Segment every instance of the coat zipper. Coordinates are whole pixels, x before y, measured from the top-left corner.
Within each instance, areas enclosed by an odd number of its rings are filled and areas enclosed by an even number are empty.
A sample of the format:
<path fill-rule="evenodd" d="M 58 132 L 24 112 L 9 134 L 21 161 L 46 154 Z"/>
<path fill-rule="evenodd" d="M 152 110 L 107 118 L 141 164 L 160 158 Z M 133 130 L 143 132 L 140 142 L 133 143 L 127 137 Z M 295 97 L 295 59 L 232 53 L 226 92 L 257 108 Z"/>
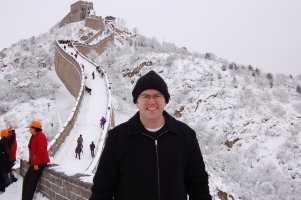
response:
<path fill-rule="evenodd" d="M 155 139 L 152 137 L 146 134 L 142 133 L 142 135 L 143 135 L 154 140 L 156 152 L 156 159 L 157 163 L 156 161 L 157 167 L 157 176 L 158 192 L 158 200 L 160 200 L 160 177 L 159 162 L 158 146 L 158 140 L 160 136 L 167 132 L 168 131 L 165 131 L 161 133 L 157 138 L 158 139 Z"/>
<path fill-rule="evenodd" d="M 158 147 L 158 141 L 159 140 L 155 139 L 156 152 L 157 166 L 157 178 L 158 184 L 157 182 L 158 186 L 158 199 L 160 200 L 160 177 L 159 162 Z"/>

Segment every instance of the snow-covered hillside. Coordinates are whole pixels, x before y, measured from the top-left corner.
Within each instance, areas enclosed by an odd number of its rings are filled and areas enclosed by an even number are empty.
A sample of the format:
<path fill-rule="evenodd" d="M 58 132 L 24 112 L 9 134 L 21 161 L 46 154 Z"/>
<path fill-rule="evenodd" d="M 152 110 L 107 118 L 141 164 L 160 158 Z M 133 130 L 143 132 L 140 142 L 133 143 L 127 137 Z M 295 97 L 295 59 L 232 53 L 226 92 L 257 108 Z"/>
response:
<path fill-rule="evenodd" d="M 22 40 L 8 48 L 4 49 L 0 52 L 1 59 L 0 61 L 1 71 L 0 75 L 1 79 L 0 104 L 0 125 L 1 129 L 11 124 L 16 130 L 18 146 L 17 155 L 17 162 L 14 168 L 18 168 L 20 158 L 28 160 L 28 150 L 27 146 L 29 141 L 30 135 L 28 129 L 24 127 L 33 119 L 42 121 L 43 127 L 43 131 L 46 135 L 49 141 L 56 135 L 66 121 L 70 116 L 76 100 L 68 91 L 58 77 L 54 69 L 54 41 L 60 39 L 80 40 L 81 36 L 92 35 L 97 32 L 89 28 L 85 27 L 83 22 L 79 22 L 67 25 L 61 28 L 55 27 L 51 28 L 49 32 L 26 40 Z M 12 184 L 7 188 L 6 192 L 0 195 L 0 199 L 21 199 L 22 183 L 23 178 L 19 176 L 18 182 Z M 88 144 L 86 144 L 86 157 L 91 160 L 88 150 Z M 64 160 L 66 161 L 74 159 L 72 146 L 71 150 L 72 157 Z M 37 193 L 35 199 L 42 199 L 41 194 Z M 53 157 L 50 162 L 54 162 Z M 65 168 L 63 172 L 67 172 Z M 97 117 L 96 121 L 100 120 Z"/>
<path fill-rule="evenodd" d="M 132 101 L 131 92 L 136 80 L 151 69 L 159 73 L 166 81 L 169 87 L 171 99 L 166 110 L 178 119 L 187 123 L 197 131 L 199 141 L 210 177 L 210 187 L 212 194 L 216 196 L 219 190 L 227 193 L 236 199 L 299 199 L 301 195 L 301 132 L 300 128 L 301 116 L 301 94 L 296 90 L 301 84 L 301 75 L 294 77 L 281 74 L 264 73 L 259 69 L 255 69 L 251 66 L 240 65 L 218 58 L 211 54 L 190 53 L 184 48 L 178 48 L 172 44 L 160 44 L 154 39 L 148 39 L 139 34 L 135 36 L 123 34 L 116 34 L 116 44 L 101 56 L 92 58 L 106 70 L 112 83 L 113 107 L 122 119 L 126 120 L 125 115 L 130 116 L 137 110 Z"/>
<path fill-rule="evenodd" d="M 117 124 L 126 120 L 138 110 L 132 101 L 131 92 L 136 80 L 151 69 L 159 73 L 167 82 L 171 96 L 171 100 L 167 107 L 167 111 L 178 119 L 185 122 L 195 129 L 198 134 L 199 142 L 210 178 L 210 190 L 215 199 L 219 199 L 217 193 L 222 190 L 235 199 L 254 200 L 254 199 L 293 200 L 299 199 L 301 195 L 301 132 L 300 128 L 301 116 L 301 94 L 296 90 L 301 84 L 301 75 L 294 77 L 281 74 L 269 74 L 245 65 L 232 63 L 211 54 L 190 53 L 186 48 L 179 48 L 169 43 L 160 44 L 155 38 L 150 39 L 135 33 L 131 33 L 117 23 L 115 33 L 115 43 L 102 55 L 92 53 L 89 57 L 105 69 L 111 82 L 113 101 L 113 107 Z M 75 100 L 64 88 L 55 75 L 53 63 L 54 55 L 54 39 L 68 39 L 77 40 L 93 31 L 87 28 L 81 22 L 71 24 L 61 28 L 55 27 L 51 28 L 49 32 L 27 40 L 23 40 L 0 52 L 0 83 L 1 87 L 0 96 L 0 128 L 11 124 L 16 128 L 19 147 L 18 152 L 18 159 L 27 155 L 27 146 L 29 135 L 25 126 L 31 119 L 41 119 L 44 126 L 44 130 L 49 140 L 53 137 L 67 118 Z M 68 100 L 58 99 L 62 96 Z"/>
<path fill-rule="evenodd" d="M 58 78 L 54 69 L 54 41 L 58 39 L 65 39 L 80 40 L 80 37 L 96 32 L 89 28 L 85 27 L 83 22 L 78 22 L 59 28 L 55 25 L 49 32 L 40 35 L 36 37 L 34 36 L 29 39 L 19 41 L 8 48 L 3 49 L 0 53 L 0 83 L 1 87 L 0 96 L 0 125 L 1 129 L 6 127 L 10 124 L 16 129 L 18 144 L 18 159 L 22 158 L 26 159 L 28 155 L 27 145 L 29 140 L 30 135 L 28 131 L 25 127 L 31 120 L 36 119 L 41 120 L 43 125 L 43 129 L 49 141 L 53 138 L 68 118 L 75 103 L 75 99 L 67 90 L 63 84 Z"/>

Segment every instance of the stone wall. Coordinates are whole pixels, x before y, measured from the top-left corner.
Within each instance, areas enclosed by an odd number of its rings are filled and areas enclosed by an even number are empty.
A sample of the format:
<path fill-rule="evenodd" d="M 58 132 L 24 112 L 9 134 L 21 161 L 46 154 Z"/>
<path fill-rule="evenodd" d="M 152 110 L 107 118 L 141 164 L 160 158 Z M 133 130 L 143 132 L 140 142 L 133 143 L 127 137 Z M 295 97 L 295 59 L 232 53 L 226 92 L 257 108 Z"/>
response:
<path fill-rule="evenodd" d="M 63 27 L 64 25 L 72 22 L 71 13 L 67 14 L 59 24 L 59 27 Z"/>
<path fill-rule="evenodd" d="M 101 30 L 104 26 L 103 22 L 102 17 L 92 16 L 88 16 L 90 17 L 86 17 L 85 20 L 85 26 L 88 27 L 89 27 L 95 30 Z"/>
<path fill-rule="evenodd" d="M 48 145 L 48 149 L 49 155 L 53 157 L 70 132 L 73 127 L 82 102 L 84 91 L 83 92 L 84 83 L 83 72 L 81 67 L 74 57 L 65 52 L 59 45 L 57 41 L 55 43 L 55 69 L 58 76 L 72 95 L 77 99 L 76 103 L 69 118 L 60 131 Z M 91 191 L 92 183 L 87 183 L 80 180 L 79 177 L 88 176 L 84 174 L 79 174 L 72 176 L 68 176 L 63 173 L 56 171 L 49 166 L 44 171 L 36 189 L 44 194 L 48 199 L 55 200 L 59 200 L 64 199 L 69 200 L 88 200 L 91 195 Z M 80 53 L 81 51 L 76 47 L 82 47 L 87 48 L 87 52 L 93 49 L 100 53 L 102 53 L 110 42 L 114 41 L 113 33 L 112 35 L 104 39 L 104 40 L 93 46 L 81 44 L 73 45 Z M 109 83 L 105 73 L 108 99 L 107 118 L 110 122 L 104 126 L 107 131 L 112 125 L 114 126 L 113 114 L 111 108 L 111 97 Z M 98 151 L 95 159 L 87 171 L 96 173 L 95 172 L 101 153 L 101 151 Z M 20 165 L 20 175 L 24 176 L 27 171 L 29 166 L 26 161 L 21 160 Z M 93 62 L 92 64 L 96 66 Z"/>
<path fill-rule="evenodd" d="M 104 39 L 100 42 L 94 45 L 90 45 L 79 43 L 74 43 L 75 46 L 78 50 L 80 52 L 84 55 L 87 56 L 88 52 L 89 54 L 91 50 L 94 50 L 99 54 L 103 53 L 106 49 L 106 48 L 109 44 L 114 42 L 114 34 L 111 34 L 111 35 Z"/>
<path fill-rule="evenodd" d="M 84 79 L 82 75 L 82 70 L 79 65 L 74 58 L 61 49 L 58 43 L 56 41 L 55 50 L 55 67 L 57 74 L 62 81 L 73 96 L 77 98 L 76 103 L 69 118 L 65 123 L 62 128 L 59 132 L 50 143 L 48 148 L 48 152 L 50 156 L 54 156 L 59 149 L 61 145 L 69 134 L 73 127 L 77 117 L 83 97 L 84 93 L 83 89 L 84 85 Z"/>
<path fill-rule="evenodd" d="M 55 65 L 57 74 L 66 86 L 68 90 L 73 92 L 78 91 L 77 95 L 72 95 L 77 97 L 77 101 L 72 112 L 70 117 L 64 125 L 61 131 L 54 138 L 49 145 L 48 150 L 50 156 L 54 156 L 69 133 L 73 127 L 83 98 L 83 90 L 84 80 L 82 77 L 82 72 L 79 65 L 73 57 L 60 48 L 59 44 L 56 41 L 55 46 Z M 45 169 L 39 182 L 37 188 L 37 190 L 44 194 L 48 199 L 55 200 L 60 200 L 64 199 L 69 200 L 88 200 L 91 195 L 91 190 L 92 184 L 90 183 L 83 182 L 78 178 L 84 174 L 79 174 L 72 176 L 68 176 L 63 173 L 52 170 L 51 165 Z M 29 165 L 26 161 L 21 160 L 20 165 L 20 175 L 23 176 L 25 175 L 28 169 Z M 78 80 L 70 77 L 70 73 L 76 76 Z M 80 88 L 75 88 L 73 84 L 77 86 Z"/>
<path fill-rule="evenodd" d="M 96 52 L 99 54 L 103 53 L 105 51 L 109 44 L 113 44 L 114 42 L 114 34 L 112 33 L 111 35 L 104 39 L 100 42 L 96 44 L 94 48 L 95 48 Z"/>
<path fill-rule="evenodd" d="M 55 65 L 55 69 L 57 74 L 62 81 L 65 85 L 69 92 L 70 92 L 76 99 L 78 95 L 81 88 L 81 81 L 82 77 L 81 72 L 81 68 L 77 61 L 72 56 L 68 54 L 58 46 L 57 42 L 56 44 L 55 51 L 55 61 L 54 59 Z"/>
<path fill-rule="evenodd" d="M 84 1 L 78 1 L 74 3 L 70 6 L 70 11 L 63 19 L 60 23 L 60 27 L 64 26 L 66 24 L 81 21 L 85 19 L 88 14 L 87 15 L 87 11 L 88 9 L 92 10 L 93 8 L 93 4 L 92 2 Z"/>
<path fill-rule="evenodd" d="M 86 39 L 84 43 L 87 44 L 88 44 L 93 41 L 93 40 L 99 36 L 103 33 L 104 29 L 103 29 L 99 31 L 91 37 Z"/>
<path fill-rule="evenodd" d="M 55 200 L 88 200 L 91 195 L 91 191 L 92 183 L 83 182 L 77 178 L 83 174 L 79 174 L 72 176 L 68 176 L 63 173 L 55 171 L 56 170 L 51 169 L 51 165 L 44 169 L 42 176 L 38 183 L 37 190 L 44 194 L 48 199 Z M 28 162 L 21 160 L 20 165 L 20 174 L 24 177 L 29 167 Z"/>
<path fill-rule="evenodd" d="M 76 12 L 85 11 L 89 9 L 92 10 L 93 8 L 93 4 L 92 2 L 84 1 L 78 1 L 70 5 L 70 12 Z"/>

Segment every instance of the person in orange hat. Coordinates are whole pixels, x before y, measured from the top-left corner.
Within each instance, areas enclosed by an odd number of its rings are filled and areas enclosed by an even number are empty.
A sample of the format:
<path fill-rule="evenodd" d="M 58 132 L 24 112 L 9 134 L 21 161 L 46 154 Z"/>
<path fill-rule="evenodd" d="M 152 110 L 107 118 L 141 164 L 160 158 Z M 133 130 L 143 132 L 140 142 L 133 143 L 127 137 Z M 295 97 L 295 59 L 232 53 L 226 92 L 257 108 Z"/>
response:
<path fill-rule="evenodd" d="M 0 193 L 5 192 L 5 188 L 9 185 L 9 177 L 8 175 L 11 169 L 10 164 L 9 154 L 10 154 L 9 146 L 8 141 L 9 134 L 7 129 L 2 129 L 4 130 L 1 130 L 0 150 Z"/>
<path fill-rule="evenodd" d="M 5 129 L 1 130 L 1 138 L 5 138 L 3 137 L 7 138 L 11 135 L 10 134 L 8 130 L 9 129 Z"/>
<path fill-rule="evenodd" d="M 42 131 L 42 124 L 38 121 L 33 121 L 25 128 L 29 128 L 29 132 L 31 133 L 31 138 L 30 138 L 28 146 L 29 150 L 29 162 L 30 166 L 27 172 L 24 177 L 23 181 L 22 196 L 22 200 L 32 200 L 35 192 L 38 181 L 40 178 L 42 174 L 43 169 L 45 168 L 50 161 L 47 149 L 47 140 L 45 135 Z"/>
<path fill-rule="evenodd" d="M 17 144 L 15 131 L 11 125 L 9 125 L 9 127 L 7 129 L 9 133 L 9 142 L 10 154 L 11 168 L 15 165 L 16 159 Z M 10 176 L 10 182 L 12 183 L 17 181 L 17 179 L 14 175 L 11 169 Z"/>

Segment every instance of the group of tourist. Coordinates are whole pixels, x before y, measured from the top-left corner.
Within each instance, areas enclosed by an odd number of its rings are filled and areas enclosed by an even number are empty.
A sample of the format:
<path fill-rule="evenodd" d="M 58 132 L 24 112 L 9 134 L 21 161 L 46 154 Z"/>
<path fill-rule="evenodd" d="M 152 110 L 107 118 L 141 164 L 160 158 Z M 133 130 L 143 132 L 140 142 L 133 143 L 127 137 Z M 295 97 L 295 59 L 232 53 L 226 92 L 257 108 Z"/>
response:
<path fill-rule="evenodd" d="M 29 153 L 29 167 L 23 179 L 22 192 L 22 200 L 32 200 L 39 180 L 42 174 L 43 169 L 45 168 L 50 161 L 47 149 L 47 140 L 45 135 L 42 131 L 42 124 L 38 121 L 33 121 L 25 128 L 28 128 L 31 135 L 28 145 Z M 17 179 L 14 175 L 12 169 L 16 161 L 17 143 L 16 137 L 16 133 L 13 127 L 10 125 L 6 128 L 1 130 L 0 151 L 0 193 L 5 192 L 6 187 L 10 184 L 17 181 Z"/>
<path fill-rule="evenodd" d="M 80 135 L 77 140 L 77 145 L 75 150 L 76 156 L 75 156 L 77 159 L 77 156 L 80 161 L 80 156 L 82 152 L 83 154 L 83 138 L 81 134 Z M 95 145 L 93 141 L 92 142 L 90 145 L 90 149 L 91 155 L 93 158 L 95 155 L 95 151 L 94 153 L 95 147 Z"/>

